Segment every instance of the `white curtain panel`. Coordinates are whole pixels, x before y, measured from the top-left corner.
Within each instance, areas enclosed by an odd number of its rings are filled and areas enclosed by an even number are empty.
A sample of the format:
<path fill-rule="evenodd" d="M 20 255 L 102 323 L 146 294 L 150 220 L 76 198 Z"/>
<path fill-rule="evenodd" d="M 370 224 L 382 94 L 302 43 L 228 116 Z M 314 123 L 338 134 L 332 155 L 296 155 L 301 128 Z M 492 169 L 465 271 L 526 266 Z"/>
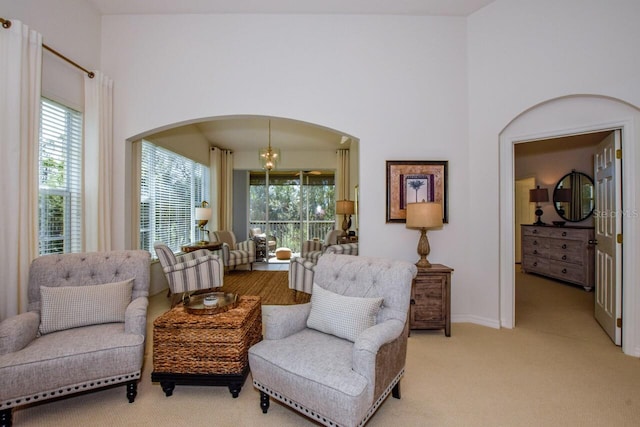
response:
<path fill-rule="evenodd" d="M 211 197 L 211 203 L 213 210 L 212 218 L 209 229 L 212 230 L 232 230 L 233 224 L 233 155 L 231 151 L 212 147 L 210 151 L 210 177 L 211 183 L 210 187 Z"/>
<path fill-rule="evenodd" d="M 85 97 L 84 126 L 84 192 L 83 196 L 84 204 L 84 246 L 86 251 L 106 251 L 111 250 L 111 225 L 112 183 L 111 179 L 113 152 L 113 81 L 100 72 L 95 72 L 94 78 L 85 77 L 84 87 Z"/>
<path fill-rule="evenodd" d="M 336 200 L 350 200 L 350 183 L 349 179 L 350 175 L 350 151 L 347 149 L 339 149 L 337 152 L 337 166 L 336 187 L 337 191 Z"/>
<path fill-rule="evenodd" d="M 0 284 L 0 320 L 25 311 L 27 307 L 28 266 L 38 253 L 38 160 L 42 57 L 42 36 L 17 20 L 13 20 L 10 29 L 0 29 L 0 113 L 0 198 L 2 202 L 0 220 L 0 270 L 2 277 Z"/>

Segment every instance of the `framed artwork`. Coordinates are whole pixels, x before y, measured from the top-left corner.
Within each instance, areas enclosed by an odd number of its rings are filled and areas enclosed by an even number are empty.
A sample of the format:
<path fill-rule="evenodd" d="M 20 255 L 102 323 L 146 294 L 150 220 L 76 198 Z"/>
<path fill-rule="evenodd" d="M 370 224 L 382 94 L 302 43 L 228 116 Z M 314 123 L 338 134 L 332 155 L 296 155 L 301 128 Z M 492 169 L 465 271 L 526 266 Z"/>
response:
<path fill-rule="evenodd" d="M 443 208 L 443 222 L 448 224 L 448 189 L 447 185 L 448 161 L 386 161 L 387 192 L 387 202 L 386 223 L 406 223 L 406 204 L 425 201 L 441 203 Z"/>

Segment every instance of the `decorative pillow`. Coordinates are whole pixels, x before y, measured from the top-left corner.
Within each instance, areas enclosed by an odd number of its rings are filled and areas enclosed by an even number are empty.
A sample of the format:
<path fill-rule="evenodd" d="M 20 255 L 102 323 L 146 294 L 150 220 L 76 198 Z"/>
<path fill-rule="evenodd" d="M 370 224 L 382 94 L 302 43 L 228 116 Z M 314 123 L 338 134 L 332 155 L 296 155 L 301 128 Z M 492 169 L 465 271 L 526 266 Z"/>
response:
<path fill-rule="evenodd" d="M 39 333 L 44 334 L 76 327 L 115 322 L 124 322 L 126 308 L 131 301 L 133 278 L 126 281 L 97 285 L 58 287 L 51 287 L 41 286 L 41 319 Z"/>
<path fill-rule="evenodd" d="M 311 300 L 311 310 L 307 322 L 307 327 L 354 342 L 361 332 L 376 324 L 376 317 L 384 298 L 366 298 L 343 296 L 324 289 L 314 282 Z"/>

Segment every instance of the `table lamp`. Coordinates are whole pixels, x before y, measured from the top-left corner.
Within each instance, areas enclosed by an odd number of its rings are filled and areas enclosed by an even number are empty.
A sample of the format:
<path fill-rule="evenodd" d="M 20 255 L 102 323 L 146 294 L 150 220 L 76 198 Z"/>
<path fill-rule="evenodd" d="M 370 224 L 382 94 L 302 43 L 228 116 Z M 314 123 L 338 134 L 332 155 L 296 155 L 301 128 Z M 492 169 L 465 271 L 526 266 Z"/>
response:
<path fill-rule="evenodd" d="M 205 201 L 201 202 L 201 207 L 195 207 L 195 219 L 197 220 L 198 226 L 201 232 L 201 238 L 204 233 L 209 231 L 204 228 L 210 218 L 212 214 L 212 209 L 208 207 L 209 203 Z M 202 238 L 198 243 L 200 245 L 206 245 L 208 242 Z"/>
<path fill-rule="evenodd" d="M 418 203 L 411 203 L 407 204 L 406 215 L 406 228 L 420 229 L 421 233 L 417 248 L 417 252 L 420 256 L 419 260 L 415 265 L 422 268 L 427 268 L 431 267 L 431 263 L 427 260 L 427 256 L 430 252 L 430 247 L 426 233 L 428 229 L 441 228 L 443 225 L 443 213 L 441 203 L 423 201 Z"/>
<path fill-rule="evenodd" d="M 342 224 L 343 233 L 342 236 L 345 237 L 347 236 L 347 231 L 351 226 L 351 215 L 353 215 L 355 211 L 354 206 L 354 202 L 349 200 L 340 200 L 336 202 L 336 213 L 344 215 L 344 218 Z"/>
<path fill-rule="evenodd" d="M 529 202 L 536 202 L 536 209 L 535 214 L 537 217 L 537 221 L 532 225 L 545 225 L 545 223 L 541 221 L 541 217 L 543 214 L 543 210 L 541 209 L 540 202 L 549 202 L 548 190 L 545 188 L 541 189 L 538 185 L 537 188 L 529 190 Z"/>

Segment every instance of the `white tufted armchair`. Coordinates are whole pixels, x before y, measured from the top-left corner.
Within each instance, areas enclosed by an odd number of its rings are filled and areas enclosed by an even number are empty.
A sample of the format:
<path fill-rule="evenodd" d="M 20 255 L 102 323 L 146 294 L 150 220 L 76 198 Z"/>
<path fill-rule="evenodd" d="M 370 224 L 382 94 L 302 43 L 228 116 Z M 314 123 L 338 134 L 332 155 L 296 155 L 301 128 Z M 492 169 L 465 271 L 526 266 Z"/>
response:
<path fill-rule="evenodd" d="M 145 250 L 46 255 L 35 259 L 30 266 L 28 290 L 28 311 L 0 322 L 0 426 L 12 425 L 12 408 L 125 382 L 129 403 L 135 399 L 143 361 L 148 299 L 150 254 Z"/>
<path fill-rule="evenodd" d="M 316 285 L 323 288 L 323 292 L 313 292 L 310 304 L 275 306 L 264 315 L 265 340 L 249 348 L 249 362 L 255 387 L 260 391 L 261 399 L 260 405 L 264 413 L 268 412 L 270 396 L 278 400 L 318 422 L 328 426 L 361 427 L 375 412 L 389 394 L 400 399 L 399 382 L 404 373 L 408 331 L 408 314 L 412 281 L 417 272 L 416 266 L 410 263 L 379 258 L 325 254 L 319 259 L 315 273 Z M 370 300 L 376 300 L 379 308 L 371 324 L 358 331 L 348 331 L 354 336 L 345 336 L 339 329 L 352 324 L 351 320 L 360 319 L 360 315 L 342 320 L 336 319 L 337 325 L 331 324 L 335 317 L 347 316 L 359 306 L 370 305 Z M 334 332 L 320 331 L 318 326 L 328 327 Z M 335 301 L 339 302 L 345 310 L 335 308 Z M 320 315 L 324 322 L 311 321 Z M 327 293 L 332 300 L 324 299 Z"/>

